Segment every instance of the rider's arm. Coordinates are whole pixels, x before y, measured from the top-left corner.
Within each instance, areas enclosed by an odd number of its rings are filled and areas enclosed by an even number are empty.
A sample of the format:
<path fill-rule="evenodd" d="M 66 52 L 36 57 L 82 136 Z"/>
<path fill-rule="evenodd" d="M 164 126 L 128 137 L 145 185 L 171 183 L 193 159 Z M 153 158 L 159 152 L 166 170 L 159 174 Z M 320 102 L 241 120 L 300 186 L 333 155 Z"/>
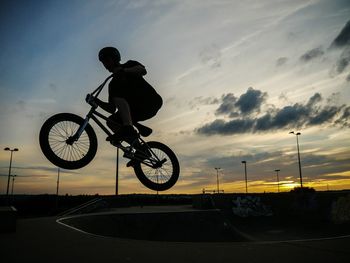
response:
<path fill-rule="evenodd" d="M 135 65 L 131 67 L 118 67 L 113 70 L 114 73 L 118 74 L 125 74 L 139 76 L 143 76 L 147 74 L 147 72 L 144 66 L 140 64 L 139 65 Z"/>
<path fill-rule="evenodd" d="M 147 72 L 144 66 L 140 65 L 136 65 L 132 67 L 124 68 L 123 70 L 125 74 L 130 74 L 134 75 L 143 76 L 147 74 Z"/>
<path fill-rule="evenodd" d="M 104 102 L 97 98 L 95 98 L 95 100 L 96 104 L 104 110 L 112 114 L 115 113 L 116 109 L 116 106 L 112 103 L 108 102 Z"/>

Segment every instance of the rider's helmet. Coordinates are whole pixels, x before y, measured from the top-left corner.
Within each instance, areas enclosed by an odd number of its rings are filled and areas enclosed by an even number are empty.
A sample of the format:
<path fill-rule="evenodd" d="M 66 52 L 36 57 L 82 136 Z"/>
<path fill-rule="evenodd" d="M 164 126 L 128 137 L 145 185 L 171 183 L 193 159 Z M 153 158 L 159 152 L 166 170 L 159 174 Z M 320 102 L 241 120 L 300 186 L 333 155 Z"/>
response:
<path fill-rule="evenodd" d="M 106 58 L 111 58 L 119 62 L 121 59 L 120 53 L 119 53 L 118 49 L 117 49 L 113 47 L 103 47 L 99 52 L 98 57 L 99 55 L 99 60 L 102 61 Z"/>

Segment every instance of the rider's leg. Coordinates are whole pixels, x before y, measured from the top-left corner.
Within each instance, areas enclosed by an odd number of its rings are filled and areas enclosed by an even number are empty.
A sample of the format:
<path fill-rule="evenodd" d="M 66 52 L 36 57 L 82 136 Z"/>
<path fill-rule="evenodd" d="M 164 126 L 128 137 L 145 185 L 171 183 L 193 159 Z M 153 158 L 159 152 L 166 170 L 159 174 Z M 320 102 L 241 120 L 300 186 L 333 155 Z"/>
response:
<path fill-rule="evenodd" d="M 118 109 L 118 112 L 121 119 L 123 125 L 127 126 L 130 125 L 131 127 L 132 123 L 132 119 L 131 116 L 129 103 L 123 98 L 118 97 L 114 97 L 113 99 L 112 97 L 112 101 Z"/>
<path fill-rule="evenodd" d="M 125 99 L 117 97 L 113 97 L 111 101 L 115 104 L 118 109 L 117 113 L 111 116 L 115 116 L 114 117 L 118 116 L 118 119 L 122 121 L 121 122 L 122 126 L 118 127 L 109 121 L 107 121 L 107 125 L 112 126 L 112 130 L 116 133 L 115 134 L 107 138 L 107 140 L 112 141 L 119 141 L 129 139 L 133 140 L 137 135 L 137 133 L 133 127 L 132 123 L 132 119 L 129 104 Z"/>
<path fill-rule="evenodd" d="M 140 142 L 136 142 L 135 146 L 136 150 L 135 154 L 135 158 L 131 159 L 127 164 L 127 167 L 132 167 L 142 161 L 148 158 L 152 155 L 150 151 L 148 149 L 147 145 L 141 145 Z M 133 107 L 134 111 L 132 113 L 132 120 L 134 121 L 134 125 L 138 128 L 139 121 L 143 121 L 151 118 L 157 113 L 151 107 L 140 109 L 140 107 Z M 146 128 L 150 130 L 148 136 L 152 131 L 152 129 L 145 127 Z"/>
<path fill-rule="evenodd" d="M 109 128 L 115 133 L 122 125 L 122 122 L 119 115 L 119 112 L 117 112 L 113 114 L 108 117 L 108 119 L 106 123 Z"/>

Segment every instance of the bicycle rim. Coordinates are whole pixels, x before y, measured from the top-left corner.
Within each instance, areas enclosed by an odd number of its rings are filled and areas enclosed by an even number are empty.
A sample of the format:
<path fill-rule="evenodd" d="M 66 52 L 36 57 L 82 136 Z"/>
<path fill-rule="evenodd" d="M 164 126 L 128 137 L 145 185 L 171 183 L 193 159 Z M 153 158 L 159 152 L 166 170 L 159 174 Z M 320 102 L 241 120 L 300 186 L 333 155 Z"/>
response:
<path fill-rule="evenodd" d="M 161 167 L 157 168 L 150 167 L 150 166 L 143 163 L 140 164 L 142 170 L 147 179 L 154 183 L 159 184 L 163 184 L 167 182 L 172 178 L 174 171 L 173 165 L 169 156 L 163 151 L 162 150 L 153 148 L 152 151 L 152 156 L 151 158 L 153 163 L 156 163 L 163 160 L 167 160 L 163 163 Z"/>
<path fill-rule="evenodd" d="M 86 156 L 89 150 L 90 146 L 90 140 L 88 135 L 85 130 L 83 132 L 77 141 L 72 144 L 67 144 L 67 139 L 74 135 L 78 129 L 79 129 L 80 125 L 72 121 L 68 120 L 64 120 L 56 123 L 50 130 L 48 138 L 48 142 L 51 149 L 56 156 L 64 160 L 72 162 L 77 161 L 81 159 Z"/>
<path fill-rule="evenodd" d="M 141 183 L 150 189 L 157 191 L 164 191 L 169 189 L 175 184 L 178 179 L 180 170 L 179 163 L 176 156 L 170 148 L 163 144 L 158 142 L 147 142 L 148 148 L 148 156 L 151 152 L 151 156 L 134 166 L 135 173 Z"/>

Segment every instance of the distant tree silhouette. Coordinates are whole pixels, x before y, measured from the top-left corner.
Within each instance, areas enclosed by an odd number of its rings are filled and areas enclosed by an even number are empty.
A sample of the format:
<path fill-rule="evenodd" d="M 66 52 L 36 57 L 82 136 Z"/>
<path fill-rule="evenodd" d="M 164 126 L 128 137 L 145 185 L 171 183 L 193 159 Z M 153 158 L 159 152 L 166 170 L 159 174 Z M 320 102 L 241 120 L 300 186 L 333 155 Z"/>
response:
<path fill-rule="evenodd" d="M 315 189 L 311 187 L 296 187 L 294 188 L 289 192 L 294 193 L 314 193 L 315 191 Z"/>

